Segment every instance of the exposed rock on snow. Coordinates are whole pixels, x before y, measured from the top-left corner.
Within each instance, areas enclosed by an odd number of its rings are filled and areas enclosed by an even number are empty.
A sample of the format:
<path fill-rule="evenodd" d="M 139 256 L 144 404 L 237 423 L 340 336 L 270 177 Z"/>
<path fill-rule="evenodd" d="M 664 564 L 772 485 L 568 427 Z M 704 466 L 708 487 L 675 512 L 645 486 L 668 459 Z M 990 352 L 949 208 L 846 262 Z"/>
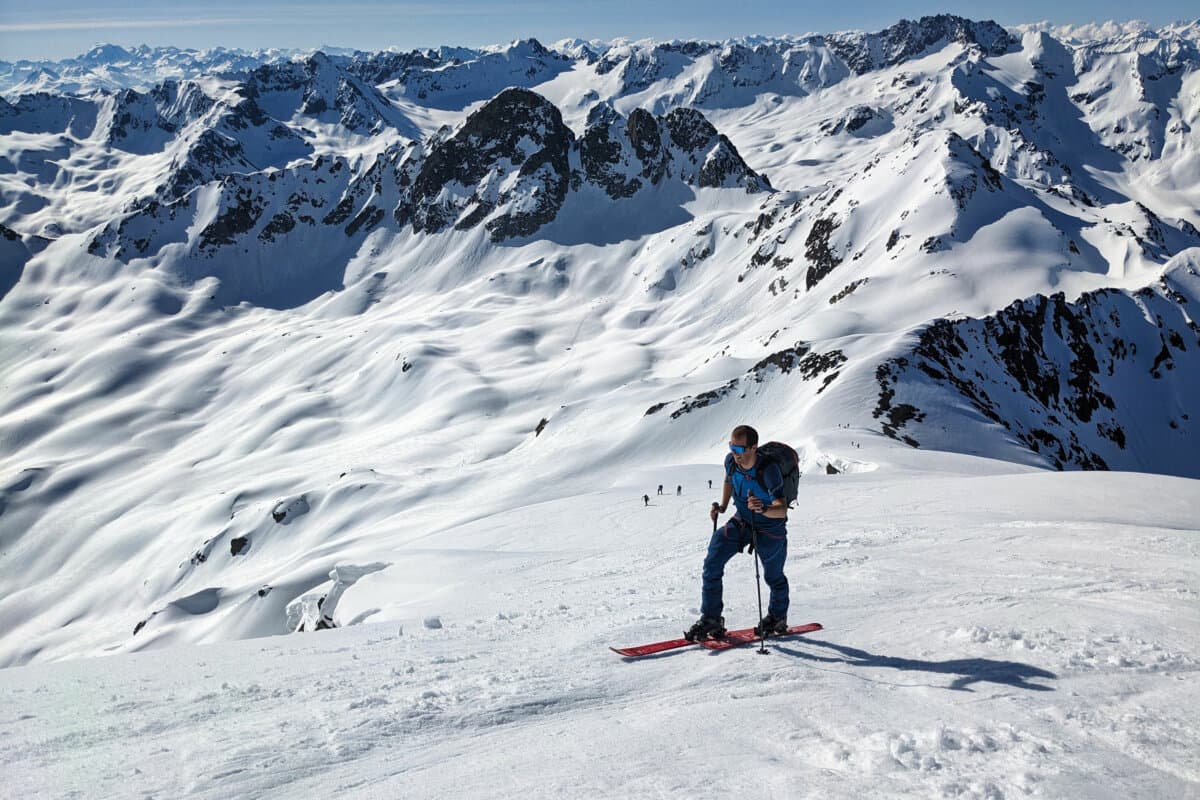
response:
<path fill-rule="evenodd" d="M 1061 293 L 1017 302 L 987 318 L 976 320 L 939 320 L 924 330 L 911 352 L 880 367 L 881 400 L 875 416 L 888 415 L 884 433 L 914 444 L 927 422 L 943 426 L 957 418 L 953 396 L 961 397 L 981 418 L 1004 427 L 1057 468 L 1141 470 L 1154 463 L 1155 469 L 1200 478 L 1200 468 L 1192 457 L 1200 419 L 1200 326 L 1192 316 L 1200 303 L 1197 256 L 1184 257 L 1155 285 L 1133 292 L 1110 289 L 1087 293 L 1069 303 Z M 938 409 L 936 415 L 896 400 L 919 394 L 928 399 L 921 405 Z"/>
<path fill-rule="evenodd" d="M 855 72 L 859 74 L 898 64 L 910 59 L 941 49 L 951 43 L 976 47 L 988 55 L 1002 55 L 1016 42 L 1003 27 L 991 21 L 977 22 L 951 15 L 925 16 L 915 21 L 905 19 L 877 33 L 869 34 L 856 33 L 834 34 L 825 37 L 831 48 Z"/>
<path fill-rule="evenodd" d="M 598 106 L 590 113 L 588 129 L 579 141 L 563 122 L 559 110 L 535 92 L 509 88 L 472 114 L 453 136 L 434 142 L 395 214 L 400 224 L 411 223 L 414 230 L 436 233 L 452 225 L 459 231 L 484 223 L 493 241 L 533 235 L 542 226 L 555 219 L 570 190 L 581 183 L 570 165 L 582 164 L 582 179 L 599 185 L 611 199 L 632 197 L 644 184 L 656 185 L 669 176 L 700 187 L 740 187 L 753 193 L 770 187 L 744 163 L 733 146 L 695 110 L 677 109 L 660 119 L 636 109 L 626 121 L 609 106 Z"/>
<path fill-rule="evenodd" d="M 295 498 L 279 501 L 271 511 L 271 516 L 277 524 L 289 525 L 299 517 L 305 515 L 311 510 L 306 497 L 302 495 Z"/>
<path fill-rule="evenodd" d="M 396 213 L 399 222 L 410 222 L 415 231 L 439 232 L 452 224 L 458 230 L 468 229 L 485 221 L 494 241 L 530 234 L 555 217 L 567 193 L 569 182 L 568 156 L 574 137 L 563 123 L 559 110 L 535 92 L 509 88 L 471 115 L 455 134 L 433 146 Z"/>

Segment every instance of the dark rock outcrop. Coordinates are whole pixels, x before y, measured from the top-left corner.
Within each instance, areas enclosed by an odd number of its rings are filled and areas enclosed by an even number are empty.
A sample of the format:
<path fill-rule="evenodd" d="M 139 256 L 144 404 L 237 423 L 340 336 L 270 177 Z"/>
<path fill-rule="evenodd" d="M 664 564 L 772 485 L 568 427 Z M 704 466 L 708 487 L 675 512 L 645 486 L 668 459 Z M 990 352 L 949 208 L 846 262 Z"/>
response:
<path fill-rule="evenodd" d="M 875 417 L 883 420 L 883 433 L 916 444 L 911 432 L 918 432 L 926 412 L 897 398 L 940 396 L 939 426 L 956 419 L 946 408 L 962 408 L 963 401 L 985 421 L 1008 430 L 1013 437 L 1060 469 L 1135 469 L 1198 476 L 1200 467 L 1180 454 L 1200 432 L 1192 424 L 1200 391 L 1200 328 L 1189 313 L 1188 293 L 1169 279 L 1136 292 L 1108 289 L 1088 293 L 1072 304 L 1061 293 L 1019 301 L 984 319 L 940 320 L 925 328 L 913 350 L 878 367 L 880 391 Z"/>
<path fill-rule="evenodd" d="M 589 115 L 587 131 L 578 142 L 563 122 L 560 111 L 542 96 L 525 89 L 508 88 L 471 115 L 458 130 L 435 138 L 410 160 L 415 166 L 411 183 L 406 184 L 394 218 L 420 232 L 437 233 L 452 226 L 460 231 L 484 224 L 494 242 L 529 235 L 556 218 L 570 190 L 586 182 L 599 187 L 614 200 L 628 198 L 644 187 L 673 178 L 697 187 L 739 187 L 750 192 L 770 189 L 768 182 L 747 166 L 731 143 L 695 109 L 676 109 L 661 119 L 640 108 L 624 118 L 608 105 L 597 105 Z"/>
<path fill-rule="evenodd" d="M 522 194 L 532 201 L 519 209 L 510 208 L 488 222 L 493 240 L 530 234 L 555 216 L 568 191 L 569 171 L 568 155 L 574 138 L 557 108 L 538 94 L 521 89 L 507 89 L 471 115 L 455 135 L 433 145 L 407 195 L 404 214 L 416 231 L 438 232 L 453 224 L 458 229 L 471 228 Z M 517 185 L 501 189 L 496 178 L 503 176 L 502 166 L 517 170 Z M 463 191 L 471 193 L 462 199 Z"/>

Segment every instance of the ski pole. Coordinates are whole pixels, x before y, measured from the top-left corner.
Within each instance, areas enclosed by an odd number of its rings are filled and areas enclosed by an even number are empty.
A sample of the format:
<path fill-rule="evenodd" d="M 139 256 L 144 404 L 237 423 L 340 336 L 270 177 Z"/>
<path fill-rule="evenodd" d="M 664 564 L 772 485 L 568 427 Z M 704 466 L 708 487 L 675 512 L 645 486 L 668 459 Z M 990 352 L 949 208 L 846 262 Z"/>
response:
<path fill-rule="evenodd" d="M 754 512 L 750 510 L 751 541 L 754 552 L 755 574 L 756 591 L 758 598 L 758 611 L 760 619 L 760 649 L 756 652 L 759 654 L 769 654 L 765 647 L 765 631 L 762 627 L 762 621 L 763 617 L 762 610 L 761 585 L 759 570 L 759 559 L 760 555 L 757 542 L 756 527 L 754 523 L 753 516 Z"/>

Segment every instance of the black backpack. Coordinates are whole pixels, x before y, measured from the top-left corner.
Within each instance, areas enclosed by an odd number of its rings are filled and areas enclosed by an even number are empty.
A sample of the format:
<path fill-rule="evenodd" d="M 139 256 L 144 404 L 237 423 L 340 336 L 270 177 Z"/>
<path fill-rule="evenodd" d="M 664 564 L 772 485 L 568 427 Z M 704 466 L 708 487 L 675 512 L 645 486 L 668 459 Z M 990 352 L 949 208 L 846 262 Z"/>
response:
<path fill-rule="evenodd" d="M 779 466 L 783 479 L 783 492 L 784 498 L 789 508 L 796 501 L 798 494 L 798 484 L 800 476 L 798 454 L 792 447 L 784 443 L 776 441 L 770 441 L 758 447 L 757 455 L 759 460 L 755 467 L 756 477 L 767 463 L 775 463 Z"/>

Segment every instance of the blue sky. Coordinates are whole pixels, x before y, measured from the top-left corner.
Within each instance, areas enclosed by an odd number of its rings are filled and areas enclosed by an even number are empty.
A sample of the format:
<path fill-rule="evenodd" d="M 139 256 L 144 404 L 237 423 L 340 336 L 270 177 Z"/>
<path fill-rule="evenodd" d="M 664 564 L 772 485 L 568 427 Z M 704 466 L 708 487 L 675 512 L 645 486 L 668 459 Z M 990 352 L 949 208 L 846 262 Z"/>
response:
<path fill-rule="evenodd" d="M 900 4 L 861 0 L 839 3 L 744 0 L 597 0 L 581 2 L 447 0 L 423 2 L 296 0 L 185 2 L 126 0 L 80 2 L 76 0 L 0 0 L 0 60 L 60 58 L 81 53 L 98 43 L 172 45 L 183 47 L 313 47 L 328 45 L 367 49 L 432 47 L 444 44 L 476 46 L 532 36 L 547 42 L 569 37 L 610 39 L 615 37 L 692 38 L 720 39 L 749 34 L 781 35 L 854 29 L 877 30 L 902 19 L 943 12 L 1008 24 L 1046 20 L 1056 24 L 1140 20 L 1156 25 L 1199 16 L 1194 3 L 1171 0 L 1145 0 L 1136 4 L 1106 0 L 1062 0 L 1053 4 L 1031 0 L 1012 2 L 910 2 Z"/>

